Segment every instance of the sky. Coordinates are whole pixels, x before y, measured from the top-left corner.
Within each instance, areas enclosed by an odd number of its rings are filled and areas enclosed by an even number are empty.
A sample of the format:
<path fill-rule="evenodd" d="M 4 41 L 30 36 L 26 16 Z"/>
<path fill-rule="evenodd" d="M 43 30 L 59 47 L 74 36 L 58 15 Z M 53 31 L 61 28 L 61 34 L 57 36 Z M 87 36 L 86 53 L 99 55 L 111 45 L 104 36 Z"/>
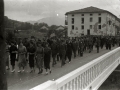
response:
<path fill-rule="evenodd" d="M 44 18 L 49 17 L 53 17 L 57 16 L 55 17 L 65 18 L 65 13 L 73 10 L 76 10 L 91 6 L 97 7 L 103 9 L 107 10 L 114 14 L 115 15 L 120 18 L 120 0 L 4 0 L 5 14 L 5 16 L 8 16 L 8 18 L 19 21 L 24 21 L 22 22 L 29 21 L 34 21 Z"/>

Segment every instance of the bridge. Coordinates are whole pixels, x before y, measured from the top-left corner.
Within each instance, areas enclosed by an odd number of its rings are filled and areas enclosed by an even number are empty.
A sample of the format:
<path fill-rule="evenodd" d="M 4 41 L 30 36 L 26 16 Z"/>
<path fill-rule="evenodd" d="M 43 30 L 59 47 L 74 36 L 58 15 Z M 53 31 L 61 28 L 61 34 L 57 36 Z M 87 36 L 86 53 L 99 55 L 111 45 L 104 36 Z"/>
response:
<path fill-rule="evenodd" d="M 61 69 L 60 65 L 60 61 L 58 62 L 56 66 L 52 68 L 52 73 L 46 76 L 44 74 L 38 75 L 37 72 L 38 72 L 36 68 L 36 72 L 31 74 L 29 72 L 28 74 L 29 66 L 26 67 L 26 71 L 22 73 L 16 73 L 18 72 L 12 73 L 9 72 L 11 71 L 7 71 L 8 86 L 8 90 L 97 90 L 106 79 L 114 70 L 119 64 L 119 62 L 120 48 L 112 47 L 112 50 L 106 50 L 105 47 L 102 49 L 101 48 L 99 53 L 98 54 L 95 47 L 92 52 L 92 53 L 85 52 L 83 57 L 79 57 L 79 56 L 74 59 L 74 57 L 71 62 L 72 63 L 67 64 L 63 67 Z M 16 70 L 18 69 L 16 65 Z"/>
<path fill-rule="evenodd" d="M 115 49 L 95 59 L 78 68 L 67 74 L 55 80 L 49 80 L 35 87 L 30 89 L 31 90 L 97 90 L 102 84 L 116 68 L 119 65 L 120 61 L 120 47 L 119 47 Z"/>

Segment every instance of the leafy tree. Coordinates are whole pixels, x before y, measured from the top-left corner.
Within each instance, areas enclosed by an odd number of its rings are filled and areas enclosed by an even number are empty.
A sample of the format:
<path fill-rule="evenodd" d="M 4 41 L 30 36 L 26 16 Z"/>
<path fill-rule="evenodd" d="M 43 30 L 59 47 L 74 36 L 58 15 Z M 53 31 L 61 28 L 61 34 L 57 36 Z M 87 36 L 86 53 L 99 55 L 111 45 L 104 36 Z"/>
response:
<path fill-rule="evenodd" d="M 56 30 L 57 27 L 59 27 L 55 25 L 51 25 L 49 28 L 49 30 Z"/>
<path fill-rule="evenodd" d="M 6 37 L 7 43 L 8 41 L 10 44 L 11 39 L 12 41 L 14 37 L 15 38 L 14 32 L 10 31 L 7 31 L 6 33 Z"/>

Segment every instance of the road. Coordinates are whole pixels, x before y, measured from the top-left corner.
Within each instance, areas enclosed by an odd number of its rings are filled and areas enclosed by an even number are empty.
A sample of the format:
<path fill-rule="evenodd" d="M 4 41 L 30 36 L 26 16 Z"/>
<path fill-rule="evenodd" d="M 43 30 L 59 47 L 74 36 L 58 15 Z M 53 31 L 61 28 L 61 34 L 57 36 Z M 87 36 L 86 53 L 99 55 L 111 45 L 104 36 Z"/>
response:
<path fill-rule="evenodd" d="M 8 86 L 8 90 L 29 90 L 29 89 L 34 87 L 42 83 L 43 83 L 48 80 L 53 80 L 53 79 L 55 80 L 61 77 L 74 70 L 93 60 L 98 57 L 110 51 L 111 50 L 106 50 L 105 47 L 102 50 L 101 48 L 99 53 L 98 54 L 96 49 L 95 47 L 91 53 L 88 53 L 88 51 L 85 52 L 83 57 L 77 56 L 76 58 L 72 58 L 72 59 L 71 63 L 67 63 L 66 65 L 61 68 L 60 63 L 60 61 L 58 61 L 56 66 L 52 67 L 52 73 L 47 75 L 45 75 L 45 71 L 44 69 L 43 73 L 38 75 L 38 73 L 37 75 L 38 71 L 37 67 L 35 73 L 29 73 L 29 69 L 30 71 L 28 64 L 25 70 L 25 72 L 19 73 L 17 73 L 18 68 L 17 63 L 16 61 L 16 72 L 14 73 L 9 72 L 11 71 L 7 71 L 7 76 Z M 116 47 L 112 47 L 112 49 L 118 48 Z M 65 61 L 68 62 L 68 61 L 69 60 Z"/>

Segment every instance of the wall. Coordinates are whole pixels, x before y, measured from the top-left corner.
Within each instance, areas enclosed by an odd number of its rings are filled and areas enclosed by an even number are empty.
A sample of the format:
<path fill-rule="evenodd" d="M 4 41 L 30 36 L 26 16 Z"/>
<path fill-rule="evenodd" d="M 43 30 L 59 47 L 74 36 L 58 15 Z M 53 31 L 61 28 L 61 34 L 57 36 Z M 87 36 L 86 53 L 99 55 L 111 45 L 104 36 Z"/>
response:
<path fill-rule="evenodd" d="M 106 13 L 101 13 L 101 15 L 97 15 L 100 13 L 94 13 L 92 14 L 94 15 L 90 16 L 90 13 L 84 13 L 84 16 L 80 16 L 82 15 L 80 14 L 74 14 L 74 16 L 71 15 L 73 14 L 68 14 L 68 36 L 71 37 L 81 36 L 81 34 L 87 35 L 87 31 L 89 28 L 90 30 L 90 34 L 93 35 L 105 35 L 109 34 L 107 35 L 113 35 L 114 37 L 115 33 L 115 26 L 111 25 L 109 25 L 107 24 L 107 20 L 112 20 L 112 22 L 113 20 L 112 25 L 114 21 L 115 23 L 115 17 L 110 14 Z M 97 28 L 97 32 L 95 32 L 94 27 L 94 26 L 98 21 L 98 17 L 101 17 L 101 23 L 97 24 L 100 25 L 101 25 L 101 29 L 98 29 L 98 25 Z M 84 19 L 84 24 L 81 24 L 81 18 L 83 17 Z M 81 25 L 84 25 L 84 30 L 81 29 Z M 90 23 L 90 17 L 92 17 L 93 19 L 92 23 L 91 21 Z M 72 24 L 72 18 L 74 18 L 74 24 Z M 72 25 L 74 25 L 74 30 L 72 30 Z M 91 25 L 92 25 L 92 29 L 90 29 L 90 26 Z M 71 33 L 72 31 L 72 35 Z"/>
<path fill-rule="evenodd" d="M 116 30 L 115 25 L 112 25 L 116 22 L 116 18 L 112 15 L 108 13 L 107 14 L 107 23 L 110 19 L 111 23 L 111 25 L 107 24 L 107 35 L 110 35 L 115 36 L 115 34 Z"/>

